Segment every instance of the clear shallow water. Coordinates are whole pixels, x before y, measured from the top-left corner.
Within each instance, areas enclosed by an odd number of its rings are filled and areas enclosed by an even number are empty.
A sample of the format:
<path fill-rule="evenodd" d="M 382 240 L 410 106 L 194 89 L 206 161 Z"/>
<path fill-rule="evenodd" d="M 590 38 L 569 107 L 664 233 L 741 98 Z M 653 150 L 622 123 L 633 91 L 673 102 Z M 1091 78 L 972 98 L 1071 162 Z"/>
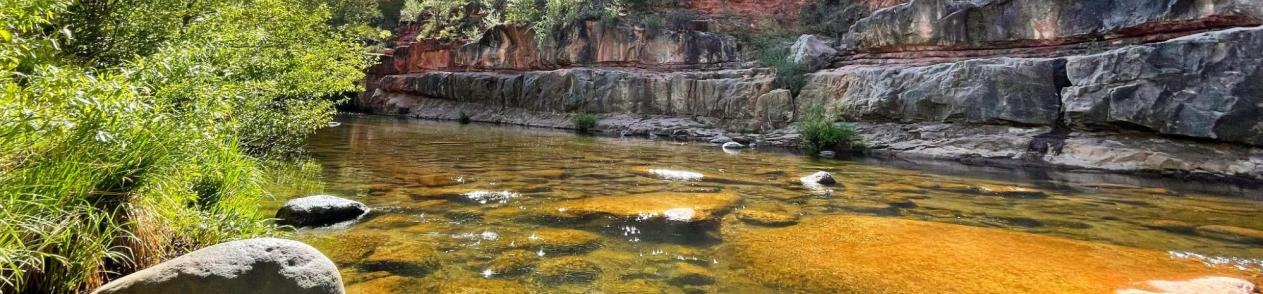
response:
<path fill-rule="evenodd" d="M 1216 193 L 1202 192 L 1207 184 L 1178 184 L 1165 180 L 1092 182 L 1093 174 L 1037 179 L 1018 172 L 990 173 L 897 168 L 884 164 L 814 159 L 776 152 L 744 151 L 730 154 L 712 146 L 640 139 L 595 138 L 548 130 L 354 116 L 341 118 L 341 126 L 320 131 L 307 148 L 321 169 L 319 182 L 276 188 L 277 200 L 264 206 L 270 211 L 287 199 L 322 192 L 362 201 L 376 210 L 362 219 L 332 228 L 298 230 L 296 237 L 315 245 L 340 264 L 350 293 L 400 293 L 453 292 L 493 289 L 492 293 L 538 292 L 599 293 L 762 293 L 783 291 L 748 277 L 724 240 L 724 231 L 783 225 L 824 215 L 861 215 L 969 225 L 1184 254 L 1229 257 L 1258 266 L 1263 247 L 1247 236 L 1197 233 L 1196 226 L 1217 225 L 1254 232 L 1263 230 L 1263 204 L 1257 191 L 1228 188 Z M 710 199 L 699 203 L 669 203 L 663 208 L 692 207 L 684 210 L 644 209 L 661 215 L 634 214 L 637 208 L 656 203 L 601 202 L 631 195 L 645 199 Z M 829 190 L 804 187 L 797 178 L 820 170 L 832 172 L 841 184 Z M 651 170 L 701 173 L 702 181 L 673 180 Z M 691 220 L 691 225 L 673 224 L 669 219 Z M 612 217 L 630 209 L 631 216 Z"/>

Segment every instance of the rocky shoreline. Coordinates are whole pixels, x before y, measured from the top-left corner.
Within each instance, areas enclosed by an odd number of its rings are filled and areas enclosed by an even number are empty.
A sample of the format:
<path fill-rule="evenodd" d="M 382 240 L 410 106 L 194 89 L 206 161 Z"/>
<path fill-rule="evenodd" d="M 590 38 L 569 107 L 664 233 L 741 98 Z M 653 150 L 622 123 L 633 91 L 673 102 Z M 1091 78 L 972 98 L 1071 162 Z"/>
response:
<path fill-rule="evenodd" d="M 891 159 L 938 160 L 970 164 L 1102 171 L 1243 182 L 1263 182 L 1263 86 L 1263 26 L 1263 3 L 1235 0 L 1195 7 L 1175 0 L 1150 2 L 1100 1 L 1085 6 L 1075 1 L 974 1 L 916 0 L 869 3 L 871 11 L 837 39 L 803 36 L 789 59 L 810 64 L 813 70 L 799 94 L 778 88 L 775 71 L 744 60 L 734 39 L 703 25 L 691 30 L 650 33 L 639 27 L 611 26 L 594 21 L 582 22 L 552 44 L 536 44 L 529 31 L 508 27 L 493 29 L 479 42 L 456 45 L 405 41 L 383 63 L 369 70 L 367 90 L 352 102 L 359 111 L 430 119 L 475 121 L 552 128 L 571 128 L 570 116 L 580 113 L 596 114 L 601 120 L 597 130 L 605 135 L 663 137 L 709 142 L 721 137 L 793 149 L 799 140 L 792 124 L 807 110 L 818 107 L 858 128 L 869 156 Z"/>

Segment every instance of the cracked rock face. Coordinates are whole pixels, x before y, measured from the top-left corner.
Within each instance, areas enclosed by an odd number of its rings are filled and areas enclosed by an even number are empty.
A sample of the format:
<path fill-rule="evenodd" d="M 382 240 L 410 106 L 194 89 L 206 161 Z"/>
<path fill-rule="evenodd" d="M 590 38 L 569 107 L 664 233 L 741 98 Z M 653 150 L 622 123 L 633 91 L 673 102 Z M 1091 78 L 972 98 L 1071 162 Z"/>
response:
<path fill-rule="evenodd" d="M 1105 38 L 1113 38 L 1245 25 L 1257 25 L 1263 22 L 1263 3 L 1253 0 L 1217 0 L 1207 1 L 1161 0 L 1143 1 L 1121 0 L 1088 1 L 1074 0 L 1005 0 L 913 0 L 906 3 L 874 12 L 872 16 L 856 23 L 844 39 L 846 49 L 861 52 L 886 52 L 1033 47 L 1074 43 Z"/>
<path fill-rule="evenodd" d="M 1057 59 L 1033 59 L 1000 58 L 984 59 L 917 67 L 853 67 L 813 73 L 799 98 L 799 112 L 807 111 L 807 107 L 822 104 L 829 110 L 836 109 L 843 118 L 853 121 L 886 122 L 1010 123 L 1045 126 L 1054 124 L 1059 114 L 1058 78 L 1062 62 Z"/>
<path fill-rule="evenodd" d="M 1063 92 L 1067 121 L 1079 128 L 1092 129 L 1108 128 L 1121 129 L 1140 129 L 1161 134 L 1240 143 L 1263 147 L 1263 63 L 1263 27 L 1235 29 L 1189 36 L 1159 43 L 1121 48 L 1100 54 L 1068 58 L 1067 71 L 1072 85 Z"/>

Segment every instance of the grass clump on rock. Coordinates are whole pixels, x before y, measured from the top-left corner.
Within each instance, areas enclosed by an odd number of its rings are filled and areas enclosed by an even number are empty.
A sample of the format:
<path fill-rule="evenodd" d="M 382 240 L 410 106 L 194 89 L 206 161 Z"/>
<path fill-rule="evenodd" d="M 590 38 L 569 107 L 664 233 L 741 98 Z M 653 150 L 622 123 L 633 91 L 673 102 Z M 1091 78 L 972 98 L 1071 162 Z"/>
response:
<path fill-rule="evenodd" d="M 829 118 L 821 107 L 817 106 L 808 111 L 804 117 L 799 121 L 798 126 L 802 139 L 800 145 L 801 148 L 813 154 L 817 152 L 821 151 L 852 147 L 857 140 L 857 134 L 855 129 L 849 125 L 835 123 L 833 119 Z"/>
<path fill-rule="evenodd" d="M 595 129 L 598 124 L 598 119 L 595 115 L 587 113 L 577 113 L 572 118 L 572 122 L 576 130 L 583 132 L 586 132 Z"/>

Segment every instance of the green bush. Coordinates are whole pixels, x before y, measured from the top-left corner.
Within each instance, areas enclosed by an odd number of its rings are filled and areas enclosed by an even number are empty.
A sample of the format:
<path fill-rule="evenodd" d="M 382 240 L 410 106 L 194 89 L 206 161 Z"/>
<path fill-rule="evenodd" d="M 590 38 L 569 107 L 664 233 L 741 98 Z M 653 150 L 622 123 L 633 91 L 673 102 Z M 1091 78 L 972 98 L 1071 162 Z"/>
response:
<path fill-rule="evenodd" d="M 789 90 L 796 97 L 805 85 L 807 80 L 807 76 L 810 72 L 806 65 L 795 63 L 789 60 L 792 45 L 794 41 L 794 37 L 784 36 L 755 37 L 751 42 L 754 50 L 755 57 L 761 64 L 775 70 L 777 84 Z"/>
<path fill-rule="evenodd" d="M 856 21 L 868 16 L 870 12 L 867 3 L 850 0 L 810 0 L 802 7 L 799 16 L 799 25 L 803 32 L 829 36 L 837 38 L 845 34 Z"/>
<path fill-rule="evenodd" d="M 458 118 L 458 122 L 461 124 L 468 124 L 472 122 L 472 120 L 470 116 L 464 112 L 460 112 Z"/>
<path fill-rule="evenodd" d="M 225 0 L 186 2 L 160 0 L 108 1 L 98 0 L 0 0 L 0 293 L 76 293 L 89 291 L 114 277 L 211 244 L 268 234 L 271 230 L 257 204 L 266 195 L 260 183 L 266 180 L 258 158 L 250 156 L 293 152 L 313 131 L 328 124 L 336 101 L 325 97 L 355 89 L 368 60 L 359 41 L 330 27 L 328 10 L 323 6 L 303 10 L 300 0 Z"/>
<path fill-rule="evenodd" d="M 850 147 L 856 142 L 857 138 L 856 130 L 850 125 L 837 123 L 826 115 L 822 107 L 817 106 L 812 108 L 798 123 L 799 132 L 802 137 L 800 145 L 804 150 L 813 154 L 820 151 L 829 150 L 845 147 Z"/>
<path fill-rule="evenodd" d="M 596 115 L 585 113 L 575 114 L 572 118 L 572 122 L 577 130 L 582 132 L 586 132 L 595 128 L 598 123 L 598 119 Z"/>

